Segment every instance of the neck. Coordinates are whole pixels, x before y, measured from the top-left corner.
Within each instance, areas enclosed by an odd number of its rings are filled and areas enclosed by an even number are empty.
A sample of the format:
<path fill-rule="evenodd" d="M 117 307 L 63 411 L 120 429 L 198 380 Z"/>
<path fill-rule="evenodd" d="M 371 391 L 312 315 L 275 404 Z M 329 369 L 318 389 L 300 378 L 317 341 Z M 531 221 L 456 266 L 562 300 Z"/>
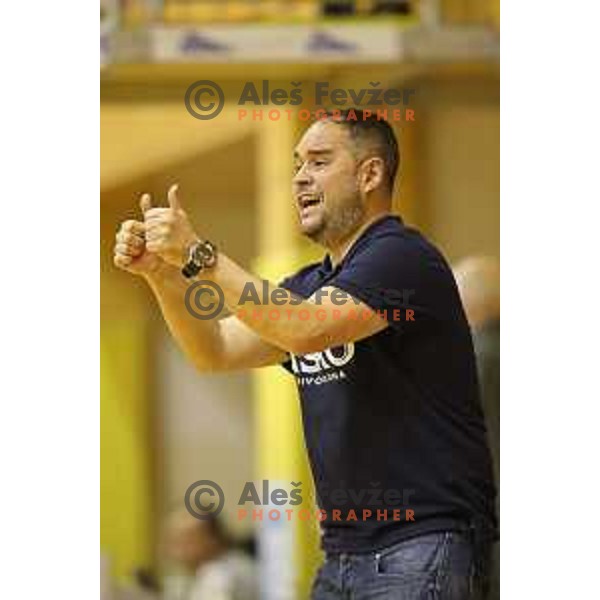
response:
<path fill-rule="evenodd" d="M 343 237 L 330 244 L 328 249 L 333 268 L 341 262 L 348 251 L 354 243 L 371 224 L 380 219 L 391 214 L 389 210 L 385 209 L 380 209 L 364 216 L 365 217 L 353 230 Z"/>

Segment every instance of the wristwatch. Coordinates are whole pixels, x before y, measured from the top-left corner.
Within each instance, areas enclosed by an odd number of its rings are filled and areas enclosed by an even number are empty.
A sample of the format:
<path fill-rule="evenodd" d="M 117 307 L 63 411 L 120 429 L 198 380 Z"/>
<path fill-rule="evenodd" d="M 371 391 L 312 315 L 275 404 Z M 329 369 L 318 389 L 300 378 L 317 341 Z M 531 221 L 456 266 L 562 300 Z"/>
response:
<path fill-rule="evenodd" d="M 182 268 L 182 273 L 185 278 L 189 279 L 194 277 L 204 270 L 212 267 L 216 264 L 217 256 L 217 249 L 215 245 L 206 240 L 198 240 L 190 245 L 187 255 L 187 259 Z"/>

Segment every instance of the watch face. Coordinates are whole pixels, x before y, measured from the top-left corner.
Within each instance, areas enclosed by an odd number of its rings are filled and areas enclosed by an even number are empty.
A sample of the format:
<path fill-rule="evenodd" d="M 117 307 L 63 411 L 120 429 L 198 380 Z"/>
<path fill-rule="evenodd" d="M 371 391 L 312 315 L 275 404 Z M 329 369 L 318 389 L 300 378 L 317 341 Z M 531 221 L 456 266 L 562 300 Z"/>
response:
<path fill-rule="evenodd" d="M 193 260 L 198 264 L 202 265 L 202 267 L 209 267 L 213 265 L 216 259 L 215 250 L 214 246 L 209 242 L 200 242 L 193 248 Z"/>
<path fill-rule="evenodd" d="M 203 265 L 202 264 L 204 260 L 203 248 L 203 244 L 199 243 L 197 243 L 193 248 L 192 250 L 191 257 L 193 261 L 194 262 L 199 265 Z"/>
<path fill-rule="evenodd" d="M 216 250 L 214 246 L 209 242 L 207 242 L 206 246 L 205 263 L 206 267 L 210 268 L 215 265 L 216 259 Z"/>

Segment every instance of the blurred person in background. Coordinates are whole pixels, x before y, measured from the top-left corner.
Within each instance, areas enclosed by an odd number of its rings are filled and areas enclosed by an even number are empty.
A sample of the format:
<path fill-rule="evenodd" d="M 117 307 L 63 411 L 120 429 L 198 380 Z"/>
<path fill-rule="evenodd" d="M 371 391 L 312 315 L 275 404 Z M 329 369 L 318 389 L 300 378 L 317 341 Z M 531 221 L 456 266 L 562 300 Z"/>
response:
<path fill-rule="evenodd" d="M 196 519 L 184 509 L 171 514 L 167 521 L 165 540 L 165 551 L 169 566 L 169 573 L 164 580 L 163 600 L 258 600 L 258 579 L 254 561 L 245 553 L 235 549 L 217 517 L 207 514 L 207 520 Z"/>
<path fill-rule="evenodd" d="M 484 413 L 487 424 L 498 491 L 500 487 L 500 269 L 498 260 L 492 257 L 475 256 L 464 259 L 455 266 L 455 276 L 472 333 L 479 376 Z M 490 600 L 500 599 L 500 562 L 499 543 L 494 547 L 490 586 Z"/>
<path fill-rule="evenodd" d="M 436 593 L 448 600 L 479 599 L 487 587 L 491 539 L 496 538 L 495 493 L 491 460 L 486 438 L 470 333 L 452 273 L 442 254 L 420 234 L 391 213 L 393 189 L 400 159 L 396 136 L 388 123 L 354 108 L 311 124 L 295 148 L 292 190 L 301 232 L 328 251 L 322 262 L 309 265 L 275 285 L 246 271 L 197 233 L 180 202 L 176 185 L 168 191 L 168 207 L 154 207 L 148 194 L 141 196 L 143 219 L 126 221 L 116 236 L 114 265 L 144 277 L 156 296 L 173 336 L 202 373 L 280 365 L 295 374 L 302 403 L 305 439 L 321 509 L 328 515 L 321 523 L 326 558 L 313 587 L 314 600 L 344 599 L 349 597 L 416 600 Z M 187 309 L 183 299 L 197 276 L 216 285 L 232 315 L 222 319 L 199 319 Z M 402 500 L 365 499 L 364 492 L 374 487 L 401 492 Z M 330 490 L 354 491 L 340 508 Z M 242 299 L 250 286 L 260 294 L 259 303 Z M 201 301 L 206 305 L 216 302 L 214 292 Z M 394 519 L 391 508 L 396 508 L 403 517 Z M 288 198 L 273 198 L 273 202 L 288 202 Z"/>
<path fill-rule="evenodd" d="M 500 270 L 498 261 L 491 257 L 469 257 L 457 264 L 454 270 L 461 297 L 472 333 L 485 416 L 487 422 L 496 475 L 499 479 L 500 419 Z"/>

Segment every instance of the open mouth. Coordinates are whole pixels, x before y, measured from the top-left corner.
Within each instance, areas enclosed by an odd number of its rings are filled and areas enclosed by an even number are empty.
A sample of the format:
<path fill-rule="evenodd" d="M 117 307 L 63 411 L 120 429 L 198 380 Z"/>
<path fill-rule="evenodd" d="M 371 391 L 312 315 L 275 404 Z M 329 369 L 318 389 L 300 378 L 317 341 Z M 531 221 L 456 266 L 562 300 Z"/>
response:
<path fill-rule="evenodd" d="M 319 204 L 322 202 L 322 194 L 312 195 L 305 194 L 298 197 L 298 205 L 302 212 L 306 209 Z"/>

